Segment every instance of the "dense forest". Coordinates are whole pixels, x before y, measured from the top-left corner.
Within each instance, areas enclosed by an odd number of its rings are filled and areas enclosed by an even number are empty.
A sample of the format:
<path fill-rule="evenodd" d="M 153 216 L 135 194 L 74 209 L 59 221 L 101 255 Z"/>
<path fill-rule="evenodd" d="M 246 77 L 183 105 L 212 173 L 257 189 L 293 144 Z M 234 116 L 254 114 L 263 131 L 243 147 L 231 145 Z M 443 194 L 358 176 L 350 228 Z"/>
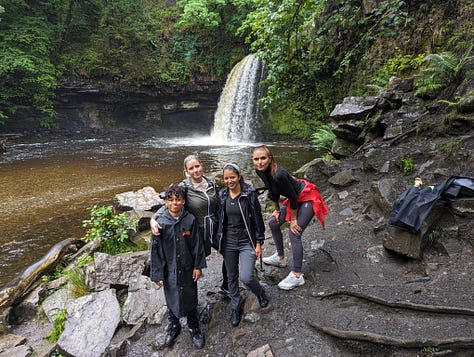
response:
<path fill-rule="evenodd" d="M 261 102 L 267 110 L 269 123 L 275 132 L 288 133 L 297 137 L 308 138 L 328 119 L 328 115 L 336 103 L 346 96 L 375 94 L 386 85 L 392 76 L 403 77 L 426 73 L 425 79 L 419 79 L 419 86 L 424 88 L 423 93 L 442 90 L 468 74 L 464 65 L 469 58 L 474 40 L 474 0 L 405 0 L 338 0 L 42 0 L 0 0 L 0 124 L 35 116 L 46 127 L 54 127 L 54 93 L 67 78 L 80 77 L 138 87 L 157 83 L 178 89 L 190 83 L 224 80 L 235 63 L 248 53 L 256 52 L 266 65 L 265 95 Z M 426 68 L 434 63 L 439 68 L 436 76 Z"/>

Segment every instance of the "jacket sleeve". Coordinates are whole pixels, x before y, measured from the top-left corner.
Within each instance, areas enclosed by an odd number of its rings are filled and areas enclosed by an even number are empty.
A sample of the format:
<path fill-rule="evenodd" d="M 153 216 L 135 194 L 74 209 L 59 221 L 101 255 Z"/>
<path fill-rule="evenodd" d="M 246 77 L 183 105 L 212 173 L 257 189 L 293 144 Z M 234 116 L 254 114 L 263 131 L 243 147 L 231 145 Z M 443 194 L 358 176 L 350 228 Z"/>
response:
<path fill-rule="evenodd" d="M 166 263 L 163 251 L 163 247 L 159 236 L 152 235 L 151 254 L 150 273 L 150 277 L 153 282 L 162 281 L 164 280 L 164 272 Z"/>
<path fill-rule="evenodd" d="M 280 167 L 278 171 L 277 170 L 278 176 L 278 186 L 283 194 L 289 201 L 289 205 L 292 210 L 297 210 L 298 206 L 298 194 L 295 190 L 296 184 L 295 179 L 284 169 Z"/>
<path fill-rule="evenodd" d="M 265 226 L 262 215 L 261 210 L 261 205 L 258 199 L 258 196 L 255 190 L 250 193 L 250 205 L 254 222 L 255 230 L 256 242 L 263 245 L 265 238 Z"/>
<path fill-rule="evenodd" d="M 193 227 L 191 233 L 192 251 L 191 251 L 194 261 L 194 268 L 202 269 L 207 267 L 205 256 L 204 244 L 201 233 L 200 235 L 198 224 L 194 220 Z"/>

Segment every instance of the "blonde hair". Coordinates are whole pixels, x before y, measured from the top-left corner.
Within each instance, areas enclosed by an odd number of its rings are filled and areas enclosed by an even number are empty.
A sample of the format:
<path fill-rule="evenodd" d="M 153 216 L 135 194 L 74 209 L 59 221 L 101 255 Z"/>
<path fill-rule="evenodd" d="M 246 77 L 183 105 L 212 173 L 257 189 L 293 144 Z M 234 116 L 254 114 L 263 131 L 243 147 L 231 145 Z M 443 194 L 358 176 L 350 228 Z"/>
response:
<path fill-rule="evenodd" d="M 272 153 L 271 152 L 268 146 L 264 144 L 258 146 L 253 148 L 252 153 L 252 154 L 256 152 L 257 151 L 265 151 L 267 156 L 271 159 L 269 166 L 270 166 L 270 172 L 271 176 L 275 179 L 276 177 L 276 173 L 278 165 L 277 164 Z"/>
<path fill-rule="evenodd" d="M 193 155 L 189 155 L 186 157 L 185 158 L 183 162 L 184 171 L 183 172 L 185 177 L 188 178 L 189 178 L 189 174 L 187 172 L 187 165 L 190 161 L 194 160 L 198 161 L 199 164 L 202 165 L 201 161 L 200 161 L 196 155 L 192 154 Z"/>

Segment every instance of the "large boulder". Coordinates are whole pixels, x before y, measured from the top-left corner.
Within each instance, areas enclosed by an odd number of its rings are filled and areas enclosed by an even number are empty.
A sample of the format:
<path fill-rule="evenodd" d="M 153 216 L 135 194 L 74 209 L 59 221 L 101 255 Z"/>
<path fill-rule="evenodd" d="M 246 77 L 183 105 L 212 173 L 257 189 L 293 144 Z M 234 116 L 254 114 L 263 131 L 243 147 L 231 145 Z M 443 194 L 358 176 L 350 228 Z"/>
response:
<path fill-rule="evenodd" d="M 111 341 L 116 329 L 120 322 L 120 306 L 113 288 L 96 293 L 90 294 L 72 301 L 67 308 L 67 318 L 64 331 L 61 336 L 57 344 L 60 352 L 77 357 L 100 357 L 105 352 Z"/>
<path fill-rule="evenodd" d="M 86 278 L 87 284 L 90 290 L 99 291 L 107 289 L 116 286 L 129 286 L 130 281 L 145 272 L 148 266 L 149 260 L 149 251 L 141 251 L 139 252 L 132 252 L 113 256 L 105 253 L 97 252 L 94 255 L 94 268 L 92 271 L 88 270 Z"/>
<path fill-rule="evenodd" d="M 129 325 L 134 325 L 145 319 L 150 323 L 159 323 L 163 317 L 159 313 L 166 304 L 166 303 L 162 288 L 160 288 L 147 277 L 143 275 L 139 275 L 130 279 L 127 297 L 122 310 L 122 318 L 125 323 Z"/>
<path fill-rule="evenodd" d="M 155 211 L 165 204 L 164 200 L 160 196 L 153 187 L 147 186 L 135 191 L 130 191 L 122 193 L 116 195 L 114 199 L 116 209 L 123 212 L 132 210 L 139 211 Z"/>

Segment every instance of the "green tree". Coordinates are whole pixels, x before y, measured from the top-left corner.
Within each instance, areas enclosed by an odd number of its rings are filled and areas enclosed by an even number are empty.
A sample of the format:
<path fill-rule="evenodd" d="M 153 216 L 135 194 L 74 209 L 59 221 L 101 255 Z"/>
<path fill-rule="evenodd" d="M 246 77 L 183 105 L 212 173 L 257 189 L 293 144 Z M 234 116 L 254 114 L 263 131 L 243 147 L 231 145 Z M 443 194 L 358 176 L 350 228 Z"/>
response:
<path fill-rule="evenodd" d="M 57 48 L 54 39 L 54 28 L 47 18 L 53 18 L 56 11 L 55 4 L 46 2 L 34 8 L 24 1 L 20 0 L 1 0 L 0 4 L 5 10 L 0 26 L 0 124 L 10 119 L 19 112 L 32 113 L 39 112 L 41 116 L 41 123 L 46 126 L 51 125 L 54 114 L 53 105 L 54 91 L 58 85 L 59 74 L 51 60 L 51 53 Z"/>
<path fill-rule="evenodd" d="M 268 90 L 262 101 L 272 114 L 287 118 L 292 118 L 288 132 L 300 132 L 303 137 L 308 137 L 308 132 L 313 131 L 323 122 L 328 120 L 329 110 L 347 94 L 356 73 L 357 65 L 374 42 L 382 38 L 395 37 L 397 29 L 408 22 L 404 1 L 392 0 L 375 5 L 371 8 L 363 8 L 363 2 L 352 0 L 335 1 L 329 0 L 304 0 L 300 1 L 282 0 L 269 1 L 263 0 L 255 0 L 255 11 L 249 14 L 242 28 L 251 30 L 247 40 L 253 49 L 266 64 L 267 70 L 266 83 Z"/>
<path fill-rule="evenodd" d="M 183 33 L 190 33 L 197 34 L 200 41 L 195 43 L 200 45 L 195 48 L 196 53 L 208 53 L 207 58 L 196 58 L 201 62 L 207 63 L 205 66 L 214 67 L 217 75 L 221 76 L 225 75 L 230 71 L 231 67 L 243 57 L 248 50 L 244 43 L 245 37 L 245 32 L 239 31 L 245 18 L 253 8 L 253 0 L 179 0 L 177 4 L 182 11 L 179 21 L 177 25 Z"/>

